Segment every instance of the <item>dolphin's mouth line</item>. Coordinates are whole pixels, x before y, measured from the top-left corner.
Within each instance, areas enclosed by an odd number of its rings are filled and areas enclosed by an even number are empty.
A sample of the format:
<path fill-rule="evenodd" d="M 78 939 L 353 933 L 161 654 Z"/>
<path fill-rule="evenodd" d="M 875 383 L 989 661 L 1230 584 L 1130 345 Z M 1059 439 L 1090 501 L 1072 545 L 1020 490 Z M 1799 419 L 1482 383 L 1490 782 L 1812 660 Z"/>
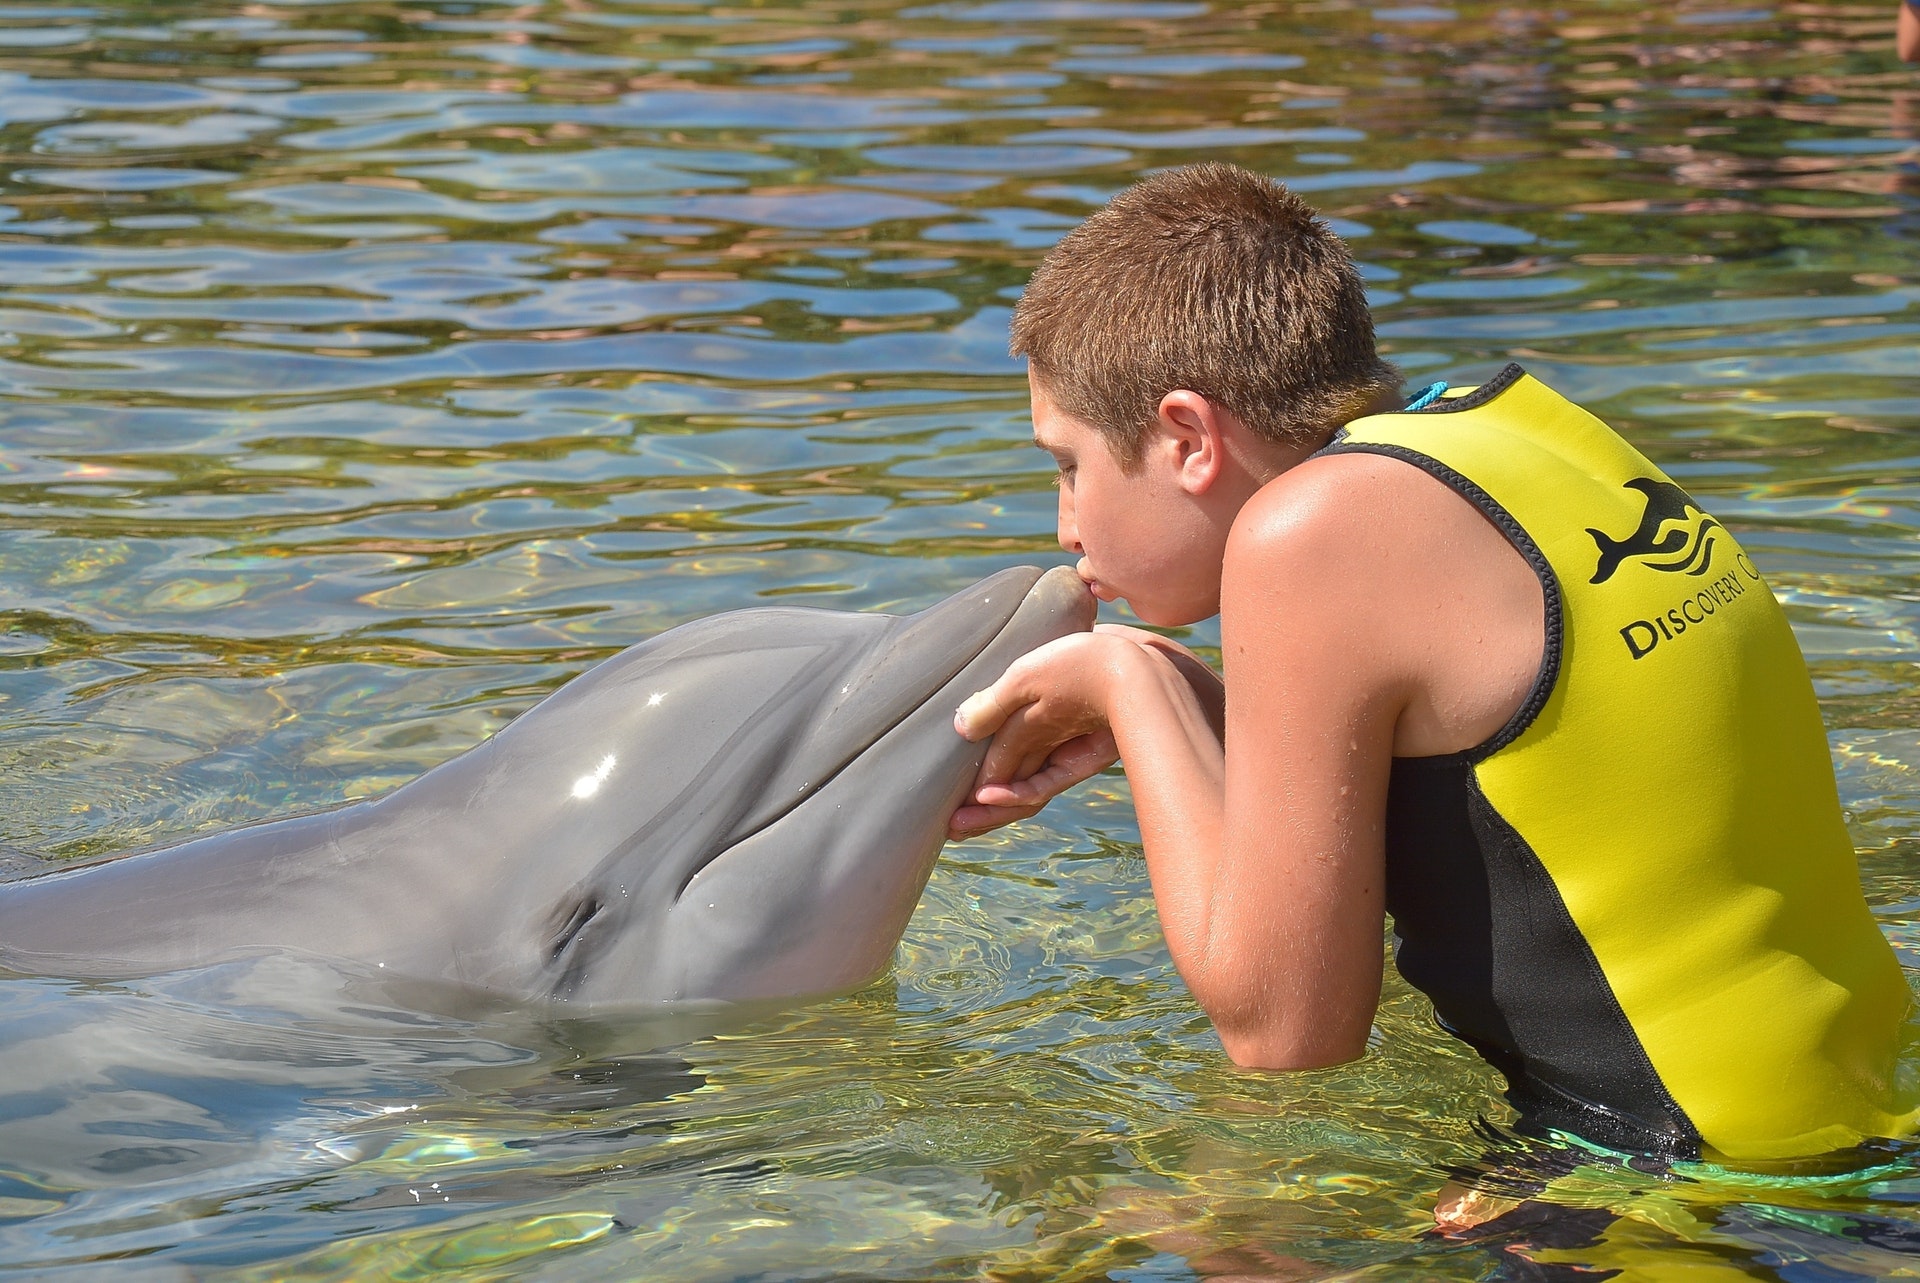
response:
<path fill-rule="evenodd" d="M 928 698 L 942 689 L 1003 637 L 1037 587 L 1037 583 L 1026 592 L 1000 628 L 971 654 L 961 660 L 930 686 L 929 694 L 888 724 L 866 744 L 816 781 L 812 781 L 785 806 L 758 826 L 716 846 L 694 862 L 673 893 L 672 904 L 677 906 L 694 880 L 708 867 L 728 851 L 782 822 L 862 759 L 871 750 L 924 708 Z"/>

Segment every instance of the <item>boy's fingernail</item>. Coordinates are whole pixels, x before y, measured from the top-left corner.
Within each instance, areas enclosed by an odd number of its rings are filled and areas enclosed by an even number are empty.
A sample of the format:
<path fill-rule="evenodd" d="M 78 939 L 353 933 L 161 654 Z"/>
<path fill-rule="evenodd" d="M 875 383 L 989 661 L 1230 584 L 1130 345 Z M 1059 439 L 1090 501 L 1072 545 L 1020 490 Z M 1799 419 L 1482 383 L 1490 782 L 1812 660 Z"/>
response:
<path fill-rule="evenodd" d="M 986 692 L 976 692 L 967 697 L 957 709 L 955 715 L 955 728 L 964 738 L 973 739 L 971 732 L 972 715 Z"/>

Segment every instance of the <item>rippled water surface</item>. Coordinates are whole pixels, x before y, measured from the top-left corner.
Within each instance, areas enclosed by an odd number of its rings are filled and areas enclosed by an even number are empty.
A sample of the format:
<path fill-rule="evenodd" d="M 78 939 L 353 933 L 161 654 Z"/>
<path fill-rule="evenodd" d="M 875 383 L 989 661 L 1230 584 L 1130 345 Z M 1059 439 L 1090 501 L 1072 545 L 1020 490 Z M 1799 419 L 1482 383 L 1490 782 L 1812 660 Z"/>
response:
<path fill-rule="evenodd" d="M 1135 174 L 1199 158 L 1226 158 L 1283 178 L 1325 208 L 1362 258 L 1389 354 L 1414 378 L 1474 382 L 1513 358 L 1609 418 L 1735 527 L 1784 599 L 1815 669 L 1871 898 L 1911 962 L 1920 939 L 1920 453 L 1920 77 L 1892 61 L 1887 3 L 1432 5 L 1144 0 L 205 4 L 0 5 L 0 751 L 12 874 L 384 790 L 475 743 L 594 660 L 679 621 L 776 599 L 849 609 L 918 607 L 1002 565 L 1056 561 L 1047 461 L 1028 446 L 1022 373 L 1003 353 L 1009 303 L 1046 246 Z M 1596 1161 L 1553 1181 L 1558 1222 L 1477 1243 L 1432 1234 L 1435 1193 L 1509 1117 L 1491 1072 L 1433 1029 L 1425 1003 L 1391 978 L 1369 1057 L 1332 1072 L 1237 1074 L 1168 965 L 1121 779 L 1112 776 L 995 839 L 948 849 L 885 984 L 727 1031 L 317 1007 L 289 961 L 118 985 L 0 984 L 0 1266 L 41 1276 L 842 1278 L 1543 1277 L 1578 1267 L 1653 1277 L 1871 1278 L 1916 1267 L 1920 1166 L 1894 1149 L 1794 1173 L 1643 1173 Z"/>

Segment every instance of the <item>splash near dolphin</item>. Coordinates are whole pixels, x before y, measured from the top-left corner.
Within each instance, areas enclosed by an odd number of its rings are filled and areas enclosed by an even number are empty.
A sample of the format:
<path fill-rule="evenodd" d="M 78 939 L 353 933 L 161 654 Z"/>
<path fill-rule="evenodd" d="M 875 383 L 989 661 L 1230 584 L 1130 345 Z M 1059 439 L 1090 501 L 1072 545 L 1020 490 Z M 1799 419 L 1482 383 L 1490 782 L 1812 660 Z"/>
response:
<path fill-rule="evenodd" d="M 762 607 L 689 623 L 624 651 L 566 685 L 486 741 L 380 798 L 231 830 L 90 866 L 0 885 L 0 967 L 31 974 L 108 978 L 188 968 L 248 954 L 295 951 L 524 1000 L 553 999 L 587 1009 L 810 996 L 855 988 L 885 971 L 984 750 L 952 733 L 953 708 L 1032 647 L 1091 626 L 1095 604 L 1072 570 L 1005 570 L 911 617 Z"/>

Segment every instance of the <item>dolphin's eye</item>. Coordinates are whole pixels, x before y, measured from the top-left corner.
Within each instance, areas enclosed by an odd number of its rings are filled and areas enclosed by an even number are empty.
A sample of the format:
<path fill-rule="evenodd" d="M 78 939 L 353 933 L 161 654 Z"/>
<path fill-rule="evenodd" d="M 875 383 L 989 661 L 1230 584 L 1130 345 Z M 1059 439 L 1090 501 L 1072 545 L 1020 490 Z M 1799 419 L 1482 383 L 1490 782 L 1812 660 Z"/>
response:
<path fill-rule="evenodd" d="M 584 928 L 603 908 L 599 898 L 590 896 L 577 903 L 563 925 L 557 933 L 550 948 L 550 961 L 558 962 Z"/>

